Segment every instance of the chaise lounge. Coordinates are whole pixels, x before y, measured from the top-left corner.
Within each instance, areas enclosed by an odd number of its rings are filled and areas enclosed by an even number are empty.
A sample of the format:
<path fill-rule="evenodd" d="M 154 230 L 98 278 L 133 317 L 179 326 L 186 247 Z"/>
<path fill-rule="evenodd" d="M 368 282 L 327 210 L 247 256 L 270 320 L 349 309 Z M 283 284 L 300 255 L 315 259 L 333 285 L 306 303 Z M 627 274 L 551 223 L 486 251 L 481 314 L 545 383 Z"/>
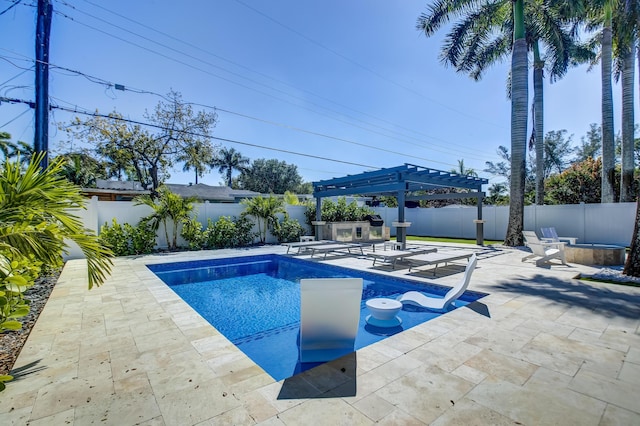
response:
<path fill-rule="evenodd" d="M 391 263 L 393 270 L 397 262 L 406 258 L 420 254 L 433 253 L 437 251 L 437 248 L 423 248 L 425 249 L 403 250 L 393 250 L 380 252 L 368 253 L 367 252 L 367 256 L 373 258 L 373 265 L 375 267 L 376 261 L 380 261 L 384 263 Z"/>
<path fill-rule="evenodd" d="M 436 253 L 430 253 L 411 256 L 403 260 L 410 264 L 409 271 L 410 272 L 412 268 L 426 266 L 434 265 L 433 274 L 435 276 L 437 270 L 438 264 L 444 263 L 445 267 L 449 262 L 465 259 L 469 259 L 473 254 L 472 252 L 438 252 Z"/>
<path fill-rule="evenodd" d="M 469 259 L 463 276 L 457 285 L 453 286 L 442 298 L 427 296 L 419 291 L 409 291 L 400 296 L 397 300 L 401 302 L 403 305 L 407 304 L 438 311 L 445 311 L 462 295 L 467 288 L 469 284 L 471 276 L 477 264 L 477 258 L 475 254 L 472 254 Z"/>

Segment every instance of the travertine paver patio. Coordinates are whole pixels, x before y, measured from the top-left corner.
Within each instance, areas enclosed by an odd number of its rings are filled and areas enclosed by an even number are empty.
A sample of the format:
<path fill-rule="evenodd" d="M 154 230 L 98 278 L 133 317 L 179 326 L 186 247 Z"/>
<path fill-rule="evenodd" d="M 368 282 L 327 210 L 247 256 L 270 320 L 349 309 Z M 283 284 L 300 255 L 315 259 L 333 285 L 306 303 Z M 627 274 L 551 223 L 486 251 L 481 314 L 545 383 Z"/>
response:
<path fill-rule="evenodd" d="M 101 287 L 87 292 L 84 261 L 69 261 L 15 366 L 17 377 L 0 396 L 2 424 L 31 425 L 97 424 L 110 425 L 154 425 L 261 424 L 268 425 L 447 424 L 546 424 L 579 425 L 640 424 L 640 288 L 583 282 L 573 279 L 580 272 L 594 269 L 577 265 L 537 268 L 531 263 L 521 263 L 522 251 L 484 249 L 469 288 L 491 294 L 474 303 L 337 360 L 284 381 L 275 382 L 180 299 L 143 265 L 151 263 L 287 251 L 282 247 L 265 247 L 256 249 L 197 252 L 116 259 L 112 277 Z M 360 258 L 333 256 L 328 262 L 370 270 L 373 261 Z M 446 284 L 458 279 L 460 274 L 438 275 L 438 282 Z M 408 274 L 408 268 L 375 268 L 396 275 Z"/>

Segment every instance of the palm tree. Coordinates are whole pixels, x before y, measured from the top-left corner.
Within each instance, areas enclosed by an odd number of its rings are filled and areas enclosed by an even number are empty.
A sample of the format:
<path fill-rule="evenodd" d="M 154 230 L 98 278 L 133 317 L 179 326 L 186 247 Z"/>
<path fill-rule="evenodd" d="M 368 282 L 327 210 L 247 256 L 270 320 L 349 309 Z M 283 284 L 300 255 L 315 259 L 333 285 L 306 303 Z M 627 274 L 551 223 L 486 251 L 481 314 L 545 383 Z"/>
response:
<path fill-rule="evenodd" d="M 183 171 L 189 171 L 193 169 L 195 173 L 195 184 L 198 184 L 198 178 L 203 176 L 205 169 L 213 159 L 213 150 L 211 144 L 205 143 L 199 140 L 197 140 L 185 147 L 183 152 L 177 157 L 177 161 L 184 162 Z"/>
<path fill-rule="evenodd" d="M 257 219 L 258 231 L 261 243 L 266 243 L 266 238 L 267 230 L 273 227 L 278 220 L 276 215 L 279 213 L 286 213 L 283 200 L 272 195 L 267 198 L 260 196 L 250 199 L 246 199 L 241 202 L 247 207 L 244 214 L 252 216 Z"/>
<path fill-rule="evenodd" d="M 615 75 L 617 80 L 621 75 L 622 103 L 622 133 L 621 158 L 620 202 L 630 202 L 635 200 L 633 192 L 635 128 L 634 115 L 634 83 L 636 47 L 637 38 L 640 27 L 638 21 L 640 17 L 640 3 L 636 0 L 625 0 L 617 3 L 618 7 L 615 15 L 616 23 L 614 27 L 614 50 L 616 70 Z"/>
<path fill-rule="evenodd" d="M 244 171 L 251 161 L 242 155 L 233 148 L 228 149 L 226 148 L 222 148 L 214 159 L 210 163 L 211 167 L 218 167 L 218 172 L 223 175 L 226 175 L 226 183 L 230 188 L 232 184 L 232 174 L 233 170 Z"/>
<path fill-rule="evenodd" d="M 612 84 L 611 80 L 612 76 L 613 38 L 612 34 L 614 5 L 614 0 L 597 0 L 588 2 L 591 8 L 590 12 L 602 26 L 599 36 L 600 42 L 601 83 L 602 91 L 601 103 L 602 125 L 602 180 L 601 203 L 611 203 L 615 201 L 614 183 L 615 179 L 615 150 L 613 104 Z"/>
<path fill-rule="evenodd" d="M 17 147 L 14 143 L 10 141 L 11 137 L 10 133 L 4 132 L 0 132 L 0 151 L 3 155 L 4 159 L 10 159 L 17 148 Z"/>
<path fill-rule="evenodd" d="M 455 173 L 457 174 L 478 177 L 478 175 L 474 169 L 465 167 L 463 158 L 462 160 L 458 160 L 458 168 L 456 169 L 450 169 L 451 173 Z"/>
<path fill-rule="evenodd" d="M 568 21 L 561 18 L 560 13 L 544 3 L 520 0 L 515 2 L 508 0 L 492 2 L 441 0 L 429 8 L 431 13 L 422 15 L 418 21 L 418 28 L 430 36 L 454 15 L 462 15 L 461 21 L 453 26 L 446 38 L 441 56 L 445 63 L 453 65 L 458 72 L 465 72 L 478 81 L 484 70 L 494 63 L 511 55 L 512 63 L 510 96 L 512 101 L 512 161 L 519 165 L 511 169 L 518 172 L 515 179 L 510 179 L 516 187 L 512 187 L 516 192 L 523 188 L 519 164 L 525 163 L 526 143 L 524 152 L 518 152 L 513 145 L 517 141 L 517 148 L 521 151 L 522 131 L 526 133 L 527 121 L 526 113 L 522 116 L 522 102 L 528 98 L 527 71 L 520 68 L 527 60 L 527 49 L 532 48 L 534 55 L 534 87 L 536 91 L 534 99 L 534 137 L 539 175 L 537 179 L 537 197 L 542 204 L 543 192 L 543 120 L 542 71 L 547 60 L 552 80 L 561 77 L 568 69 L 570 52 L 579 50 L 575 47 L 575 40 L 568 28 Z M 506 240 L 512 240 L 517 233 L 515 244 L 521 242 L 519 219 L 513 217 L 510 224 L 516 228 L 508 233 Z M 525 207 L 519 205 L 521 197 L 516 197 L 512 202 L 511 214 L 518 215 Z M 545 57 L 540 54 L 540 42 L 545 45 Z M 515 45 L 524 43 L 524 48 Z M 517 69 L 521 75 L 513 74 Z M 524 78 L 525 82 L 516 79 Z"/>
<path fill-rule="evenodd" d="M 193 204 L 197 199 L 193 197 L 186 197 L 184 198 L 177 194 L 172 193 L 168 187 L 163 185 L 158 188 L 157 197 L 153 197 L 148 194 L 141 195 L 135 198 L 135 205 L 147 205 L 153 209 L 153 213 L 140 220 L 149 224 L 155 232 L 162 223 L 164 230 L 169 251 L 177 248 L 178 227 L 183 220 L 189 219 L 190 215 L 194 208 Z M 169 220 L 171 220 L 171 239 L 169 233 Z"/>

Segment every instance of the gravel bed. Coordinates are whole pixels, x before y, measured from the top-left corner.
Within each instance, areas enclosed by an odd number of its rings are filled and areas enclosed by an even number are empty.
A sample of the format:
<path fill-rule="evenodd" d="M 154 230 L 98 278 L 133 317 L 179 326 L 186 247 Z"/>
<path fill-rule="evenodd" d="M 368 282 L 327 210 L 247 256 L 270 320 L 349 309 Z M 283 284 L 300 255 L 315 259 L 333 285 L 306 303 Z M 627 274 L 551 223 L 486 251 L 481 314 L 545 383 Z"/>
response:
<path fill-rule="evenodd" d="M 59 272 L 46 276 L 40 277 L 33 286 L 28 289 L 24 294 L 26 299 L 30 300 L 30 311 L 28 315 L 18 319 L 23 325 L 21 329 L 17 331 L 6 331 L 0 334 L 0 375 L 8 374 L 11 370 L 22 348 L 26 341 L 31 330 L 35 324 L 40 313 L 44 307 L 59 277 Z"/>

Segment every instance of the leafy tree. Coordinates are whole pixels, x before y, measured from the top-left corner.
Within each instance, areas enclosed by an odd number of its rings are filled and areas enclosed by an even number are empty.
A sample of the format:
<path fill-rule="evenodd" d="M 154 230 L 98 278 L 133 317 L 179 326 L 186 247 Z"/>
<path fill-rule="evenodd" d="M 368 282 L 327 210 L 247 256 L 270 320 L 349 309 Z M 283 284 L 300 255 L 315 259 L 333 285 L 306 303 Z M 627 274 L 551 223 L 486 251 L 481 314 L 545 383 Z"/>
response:
<path fill-rule="evenodd" d="M 581 202 L 588 203 L 599 203 L 601 196 L 601 176 L 602 164 L 600 158 L 596 159 L 589 157 L 582 162 L 574 164 L 561 173 L 550 176 L 546 182 L 546 197 L 545 202 L 548 204 L 577 204 Z"/>
<path fill-rule="evenodd" d="M 510 186 L 510 181 L 511 175 L 510 171 L 511 167 L 511 159 L 508 148 L 502 145 L 498 147 L 497 154 L 504 160 L 496 163 L 489 161 L 485 162 L 486 169 L 482 170 L 493 175 L 503 177 Z"/>
<path fill-rule="evenodd" d="M 312 194 L 313 192 L 313 186 L 311 182 L 304 182 L 298 186 L 294 192 L 297 194 Z"/>
<path fill-rule="evenodd" d="M 280 213 L 286 213 L 283 200 L 271 194 L 269 197 L 258 196 L 254 198 L 242 200 L 242 202 L 246 207 L 244 214 L 251 216 L 257 219 L 259 237 L 261 243 L 265 243 L 266 239 L 267 231 L 275 226 L 278 221 L 277 214 Z"/>
<path fill-rule="evenodd" d="M 489 191 L 490 195 L 485 198 L 485 203 L 492 205 L 508 205 L 508 186 L 504 183 L 494 183 L 489 187 Z"/>
<path fill-rule="evenodd" d="M 94 187 L 97 179 L 107 179 L 108 177 L 103 163 L 93 157 L 85 152 L 76 152 L 59 155 L 57 158 L 64 160 L 64 165 L 61 171 L 62 176 L 74 184 L 84 188 L 90 187 Z"/>
<path fill-rule="evenodd" d="M 565 169 L 568 163 L 567 157 L 572 154 L 574 150 L 571 144 L 572 136 L 566 137 L 567 130 L 561 130 L 557 131 L 550 131 L 546 134 L 544 146 L 544 170 L 543 177 L 546 178 L 554 172 L 559 173 Z"/>
<path fill-rule="evenodd" d="M 576 157 L 572 161 L 572 163 L 581 162 L 589 158 L 595 159 L 599 156 L 601 151 L 602 137 L 601 127 L 596 123 L 591 123 L 590 128 L 587 132 L 586 135 L 581 137 L 581 145 L 575 149 Z"/>
<path fill-rule="evenodd" d="M 273 159 L 257 159 L 245 170 L 238 176 L 238 186 L 242 189 L 265 193 L 284 194 L 287 190 L 294 191 L 302 184 L 302 178 L 298 173 L 296 165 Z"/>
<path fill-rule="evenodd" d="M 77 138 L 85 138 L 88 142 L 96 144 L 97 151 L 108 156 L 120 167 L 127 162 L 132 165 L 137 179 L 145 189 L 156 190 L 165 176 L 168 176 L 168 170 L 178 159 L 180 155 L 196 146 L 211 146 L 210 135 L 217 119 L 216 114 L 202 111 L 196 113 L 189 104 L 183 103 L 180 93 L 170 92 L 167 101 L 160 101 L 153 112 L 146 112 L 145 117 L 156 131 L 153 133 L 142 129 L 140 125 L 130 123 L 115 111 L 105 118 L 97 115 L 83 122 L 77 117 L 72 123 L 71 130 L 72 135 Z"/>
<path fill-rule="evenodd" d="M 244 172 L 251 161 L 248 158 L 244 157 L 237 151 L 233 148 L 228 149 L 226 148 L 222 148 L 215 157 L 212 158 L 209 165 L 213 168 L 217 167 L 220 174 L 226 176 L 225 182 L 228 187 L 232 187 L 232 174 L 234 170 Z"/>
<path fill-rule="evenodd" d="M 162 223 L 165 233 L 166 241 L 170 250 L 177 249 L 177 239 L 179 226 L 184 220 L 189 218 L 190 214 L 193 210 L 196 199 L 192 197 L 185 197 L 172 193 L 170 189 L 165 186 L 161 186 L 158 190 L 157 198 L 147 194 L 142 195 L 135 198 L 135 205 L 147 205 L 153 209 L 153 213 L 141 220 L 141 222 L 149 224 L 155 232 L 157 231 Z M 169 232 L 169 221 L 171 221 L 171 239 Z"/>

